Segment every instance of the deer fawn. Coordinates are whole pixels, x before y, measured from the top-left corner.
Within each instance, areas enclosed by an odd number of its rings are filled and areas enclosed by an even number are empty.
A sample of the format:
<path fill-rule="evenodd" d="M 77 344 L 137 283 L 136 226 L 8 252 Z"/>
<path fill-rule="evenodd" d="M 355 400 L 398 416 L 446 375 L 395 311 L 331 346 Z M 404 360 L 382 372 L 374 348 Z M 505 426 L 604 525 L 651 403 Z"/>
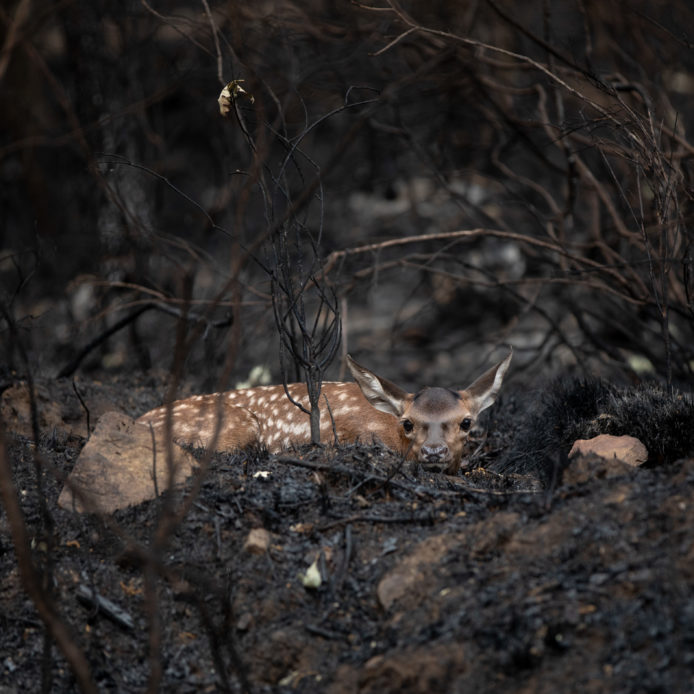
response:
<path fill-rule="evenodd" d="M 346 363 L 357 383 L 324 382 L 321 391 L 321 442 L 372 442 L 375 438 L 393 450 L 418 461 L 428 469 L 455 474 L 459 471 L 465 442 L 479 414 L 495 401 L 512 357 L 512 351 L 506 358 L 483 374 L 466 389 L 459 391 L 440 387 L 425 388 L 414 394 L 409 393 L 358 364 L 348 354 Z M 171 404 L 171 430 L 174 440 L 222 451 L 233 450 L 256 444 L 264 445 L 273 454 L 292 445 L 310 442 L 309 417 L 286 398 L 283 384 L 195 396 Z M 163 406 L 142 415 L 137 421 L 161 432 L 166 427 L 167 407 Z M 289 396 L 309 409 L 306 384 L 297 383 L 286 386 Z"/>

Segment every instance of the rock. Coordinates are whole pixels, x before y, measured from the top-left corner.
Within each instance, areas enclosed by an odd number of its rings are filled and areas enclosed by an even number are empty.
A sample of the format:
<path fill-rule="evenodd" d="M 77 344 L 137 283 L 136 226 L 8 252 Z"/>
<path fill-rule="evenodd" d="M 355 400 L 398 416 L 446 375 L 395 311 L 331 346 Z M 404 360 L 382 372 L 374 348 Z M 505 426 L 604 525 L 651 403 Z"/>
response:
<path fill-rule="evenodd" d="M 648 452 L 644 445 L 636 438 L 628 436 L 600 435 L 594 438 L 586 440 L 576 440 L 569 454 L 571 463 L 563 474 L 563 484 L 582 484 L 597 478 L 610 478 L 626 474 L 635 467 L 641 465 L 648 460 Z"/>
<path fill-rule="evenodd" d="M 244 632 L 252 628 L 254 622 L 254 618 L 251 612 L 244 612 L 238 619 L 236 625 L 237 630 Z"/>
<path fill-rule="evenodd" d="M 624 436 L 600 435 L 590 439 L 580 439 L 575 442 L 569 454 L 570 459 L 578 455 L 596 455 L 607 460 L 617 459 L 631 466 L 640 466 L 648 460 L 648 452 L 644 444 L 635 437 Z"/>
<path fill-rule="evenodd" d="M 253 528 L 249 533 L 244 544 L 244 551 L 258 555 L 263 554 L 268 550 L 271 539 L 271 534 L 263 528 Z"/>
<path fill-rule="evenodd" d="M 150 427 L 136 422 L 125 414 L 114 412 L 108 412 L 99 419 L 92 435 L 84 447 L 58 499 L 58 505 L 65 510 L 109 513 L 154 498 L 169 487 L 169 471 L 167 463 L 167 448 L 161 434 L 153 439 Z M 173 478 L 170 483 L 175 486 L 184 482 L 193 472 L 197 465 L 194 457 L 173 443 Z"/>

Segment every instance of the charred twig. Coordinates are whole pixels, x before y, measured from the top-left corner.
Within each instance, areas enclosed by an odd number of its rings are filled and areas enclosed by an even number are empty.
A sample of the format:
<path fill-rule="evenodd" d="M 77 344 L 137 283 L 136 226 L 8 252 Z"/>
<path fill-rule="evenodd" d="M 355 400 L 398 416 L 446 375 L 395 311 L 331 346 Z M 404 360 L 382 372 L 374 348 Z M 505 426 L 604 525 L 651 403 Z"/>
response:
<path fill-rule="evenodd" d="M 199 612 L 203 626 L 207 635 L 213 662 L 219 679 L 219 685 L 222 691 L 227 692 L 231 692 L 232 690 L 225 662 L 223 658 L 218 629 L 217 631 L 208 610 L 204 602 L 198 598 L 195 602 Z M 250 691 L 247 687 L 243 691 Z M 230 634 L 234 629 L 229 629 Z"/>
<path fill-rule="evenodd" d="M 277 462 L 282 463 L 317 471 L 340 475 L 352 479 L 356 477 L 360 479 L 359 486 L 371 483 L 378 485 L 378 490 L 388 486 L 419 495 L 423 494 L 419 488 L 413 488 L 403 483 L 396 482 L 392 479 L 392 475 L 386 477 L 369 472 L 363 472 L 344 466 L 329 464 L 316 463 L 286 456 L 277 457 Z M 350 489 L 349 495 L 353 494 L 354 489 Z"/>
<path fill-rule="evenodd" d="M 344 531 L 344 547 L 342 557 L 338 569 L 337 569 L 333 578 L 333 586 L 335 591 L 339 593 L 342 589 L 349 564 L 351 560 L 353 549 L 352 528 L 350 524 L 346 524 Z"/>
<path fill-rule="evenodd" d="M 76 589 L 76 593 L 78 600 L 84 604 L 93 608 L 97 612 L 102 614 L 121 628 L 130 631 L 135 628 L 133 617 L 109 599 L 104 597 L 91 588 L 83 584 L 79 584 Z"/>
<path fill-rule="evenodd" d="M 79 391 L 76 383 L 73 378 L 72 384 L 73 390 L 85 412 L 87 423 L 87 436 L 88 438 L 91 430 L 90 425 L 90 413 L 89 409 L 86 404 Z"/>
<path fill-rule="evenodd" d="M 308 632 L 314 635 L 320 636 L 327 639 L 334 640 L 345 640 L 346 636 L 337 632 L 332 631 L 316 625 L 309 624 L 305 624 L 304 627 Z"/>
<path fill-rule="evenodd" d="M 378 523 L 387 524 L 416 524 L 431 525 L 436 521 L 431 512 L 426 512 L 416 514 L 391 516 L 387 516 L 376 514 L 357 514 L 344 518 L 338 519 L 322 525 L 318 527 L 319 532 L 323 532 L 338 526 L 355 523 L 367 523 L 374 524 Z"/>

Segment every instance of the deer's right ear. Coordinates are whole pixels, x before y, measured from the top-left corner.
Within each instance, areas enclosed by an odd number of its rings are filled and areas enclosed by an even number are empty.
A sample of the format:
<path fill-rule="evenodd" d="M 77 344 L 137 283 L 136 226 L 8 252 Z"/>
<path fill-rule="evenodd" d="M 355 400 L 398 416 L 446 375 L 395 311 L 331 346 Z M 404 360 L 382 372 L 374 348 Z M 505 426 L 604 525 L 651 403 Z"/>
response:
<path fill-rule="evenodd" d="M 353 360 L 350 355 L 346 355 L 346 363 L 366 399 L 377 410 L 400 417 L 404 411 L 410 394 L 389 381 L 378 376 Z"/>
<path fill-rule="evenodd" d="M 512 348 L 509 355 L 503 360 L 483 374 L 472 384 L 465 391 L 461 391 L 460 395 L 467 398 L 476 410 L 477 414 L 489 407 L 494 403 L 499 392 L 505 374 L 510 364 L 513 354 Z"/>

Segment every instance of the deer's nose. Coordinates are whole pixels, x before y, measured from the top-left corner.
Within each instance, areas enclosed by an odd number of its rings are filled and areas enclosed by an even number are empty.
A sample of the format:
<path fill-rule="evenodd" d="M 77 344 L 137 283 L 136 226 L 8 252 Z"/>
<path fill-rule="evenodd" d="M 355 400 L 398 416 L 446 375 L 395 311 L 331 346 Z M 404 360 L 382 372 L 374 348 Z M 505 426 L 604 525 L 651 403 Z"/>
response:
<path fill-rule="evenodd" d="M 444 444 L 439 444 L 435 445 L 423 445 L 420 453 L 422 461 L 428 464 L 434 464 L 439 463 L 447 459 L 449 455 L 449 448 Z"/>

